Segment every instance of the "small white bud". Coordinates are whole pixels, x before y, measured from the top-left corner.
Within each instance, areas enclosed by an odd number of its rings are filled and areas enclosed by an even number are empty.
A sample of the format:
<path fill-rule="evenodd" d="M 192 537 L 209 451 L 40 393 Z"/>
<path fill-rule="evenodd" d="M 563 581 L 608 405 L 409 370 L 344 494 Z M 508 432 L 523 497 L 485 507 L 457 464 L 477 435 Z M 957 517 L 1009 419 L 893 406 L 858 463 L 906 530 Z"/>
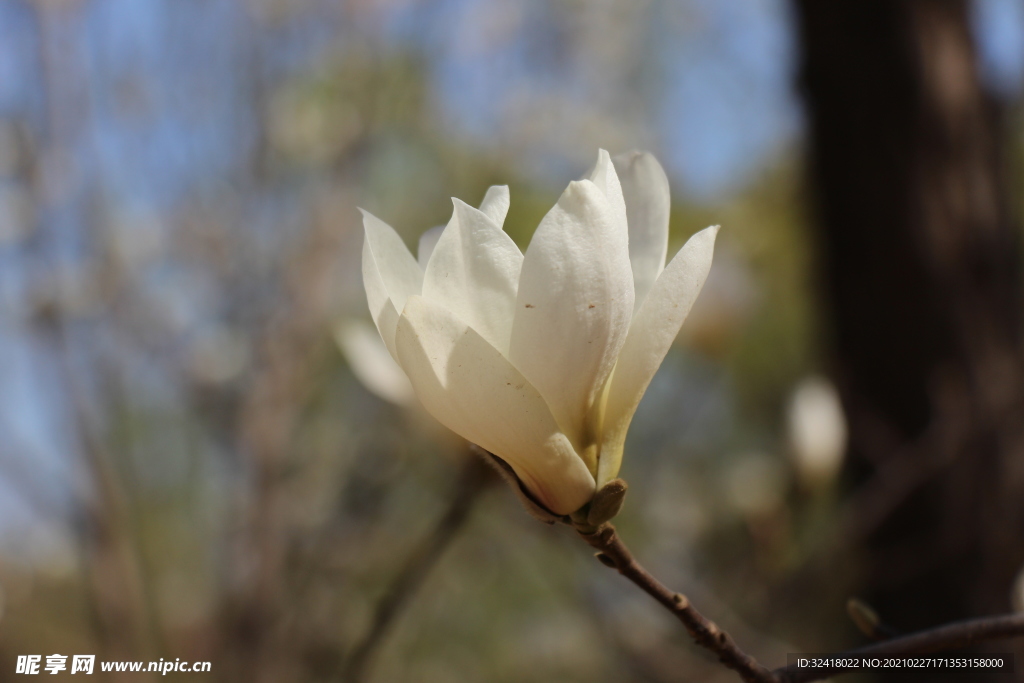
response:
<path fill-rule="evenodd" d="M 830 381 L 820 376 L 811 376 L 801 381 L 793 393 L 788 410 L 788 431 L 792 457 L 800 480 L 804 485 L 815 488 L 825 485 L 834 480 L 841 466 L 846 447 L 847 435 L 847 424 L 838 393 Z"/>

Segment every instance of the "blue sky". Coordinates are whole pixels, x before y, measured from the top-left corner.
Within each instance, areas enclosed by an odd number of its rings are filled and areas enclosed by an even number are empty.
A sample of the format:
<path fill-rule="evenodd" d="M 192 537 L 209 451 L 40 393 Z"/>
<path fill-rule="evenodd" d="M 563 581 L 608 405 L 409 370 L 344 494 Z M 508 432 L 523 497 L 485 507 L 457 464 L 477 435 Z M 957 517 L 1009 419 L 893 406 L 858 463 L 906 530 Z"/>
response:
<path fill-rule="evenodd" d="M 235 165 L 244 162 L 254 143 L 252 69 L 261 69 L 272 78 L 314 62 L 330 49 L 330 24 L 316 17 L 338 18 L 322 9 L 293 17 L 288 27 L 257 37 L 248 29 L 253 20 L 236 0 L 91 0 L 81 3 L 81 31 L 69 32 L 61 48 L 73 54 L 81 87 L 88 88 L 88 110 L 81 112 L 84 133 L 76 140 L 103 188 L 130 203 L 161 203 L 169 198 L 183 200 L 206 184 L 229 177 Z M 684 3 L 652 3 L 646 14 L 644 60 L 656 81 L 641 93 L 643 114 L 630 122 L 646 130 L 686 193 L 710 199 L 737 188 L 749 174 L 768 162 L 800 134 L 800 111 L 791 83 L 796 59 L 788 3 L 784 0 L 690 0 Z M 501 109 L 507 98 L 555 91 L 576 100 L 581 110 L 606 107 L 601 81 L 576 62 L 554 65 L 543 53 L 561 38 L 548 2 L 526 0 L 510 39 L 468 54 L 452 38 L 453 29 L 500 11 L 506 0 L 440 0 L 425 9 L 416 2 L 382 2 L 382 20 L 372 23 L 386 49 L 410 45 L 426 51 L 437 103 L 450 123 L 448 132 L 482 141 L 501 138 Z M 45 120 L 37 31 L 26 3 L 0 3 L 0 114 Z M 1006 95 L 1018 96 L 1024 76 L 1024 3 L 1019 0 L 978 0 L 975 15 L 984 72 L 989 82 Z"/>

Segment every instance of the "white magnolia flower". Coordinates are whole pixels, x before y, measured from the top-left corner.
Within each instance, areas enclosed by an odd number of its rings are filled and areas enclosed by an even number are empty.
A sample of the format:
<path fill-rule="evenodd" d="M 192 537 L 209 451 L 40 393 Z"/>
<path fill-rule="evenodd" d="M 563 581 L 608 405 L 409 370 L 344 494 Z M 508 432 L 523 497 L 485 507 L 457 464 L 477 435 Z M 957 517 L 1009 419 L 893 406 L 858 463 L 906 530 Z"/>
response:
<path fill-rule="evenodd" d="M 386 347 L 405 372 L 424 407 L 444 425 L 508 463 L 531 494 L 552 512 L 569 515 L 589 502 L 597 489 L 617 477 L 627 429 L 637 406 L 695 300 L 710 269 L 717 225 L 695 234 L 666 267 L 670 191 L 665 173 L 651 154 L 634 152 L 612 159 L 602 150 L 590 178 L 572 182 L 540 223 L 524 256 L 502 227 L 510 203 L 507 186 L 491 186 L 478 210 L 455 198 L 451 222 L 422 235 L 417 261 L 393 229 L 364 210 L 365 236 L 362 267 L 369 308 Z"/>

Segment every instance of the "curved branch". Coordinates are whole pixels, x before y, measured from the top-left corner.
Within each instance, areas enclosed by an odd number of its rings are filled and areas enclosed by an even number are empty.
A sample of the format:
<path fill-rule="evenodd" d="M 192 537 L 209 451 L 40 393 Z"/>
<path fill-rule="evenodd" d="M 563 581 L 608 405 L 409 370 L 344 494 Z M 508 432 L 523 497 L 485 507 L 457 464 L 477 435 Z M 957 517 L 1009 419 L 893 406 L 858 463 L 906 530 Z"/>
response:
<path fill-rule="evenodd" d="M 597 558 L 605 565 L 615 569 L 660 603 L 681 621 L 695 642 L 713 652 L 725 666 L 735 671 L 748 683 L 804 683 L 826 679 L 849 671 L 845 670 L 805 669 L 789 666 L 770 671 L 739 647 L 730 636 L 694 608 L 687 597 L 669 590 L 639 564 L 618 536 L 613 524 L 605 524 L 595 528 L 575 528 L 580 537 L 598 551 Z M 871 655 L 928 653 L 962 648 L 980 642 L 1024 636 L 1024 613 L 961 621 L 882 641 L 834 655 L 838 658 Z"/>
<path fill-rule="evenodd" d="M 696 643 L 712 651 L 725 666 L 736 671 L 746 683 L 775 683 L 776 679 L 771 672 L 738 647 L 729 635 L 693 607 L 686 596 L 669 590 L 639 564 L 617 534 L 614 526 L 607 523 L 593 530 L 577 528 L 577 532 L 586 542 L 599 551 L 598 558 L 602 563 L 616 570 L 651 596 L 675 615 L 683 624 Z"/>
<path fill-rule="evenodd" d="M 974 619 L 956 622 L 851 650 L 835 656 L 842 658 L 869 655 L 930 653 L 962 648 L 979 642 L 1024 636 L 1024 613 Z M 777 683 L 802 683 L 825 679 L 843 672 L 823 669 L 799 669 L 794 666 L 788 666 L 773 671 Z"/>

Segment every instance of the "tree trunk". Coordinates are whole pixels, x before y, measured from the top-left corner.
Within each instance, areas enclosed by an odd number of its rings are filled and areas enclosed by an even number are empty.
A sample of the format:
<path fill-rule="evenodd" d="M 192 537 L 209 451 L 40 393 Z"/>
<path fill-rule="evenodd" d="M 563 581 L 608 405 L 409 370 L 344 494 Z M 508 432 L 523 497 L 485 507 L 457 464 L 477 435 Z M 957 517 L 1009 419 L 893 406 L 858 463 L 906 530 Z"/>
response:
<path fill-rule="evenodd" d="M 810 169 L 816 204 L 816 230 L 832 361 L 851 424 L 850 462 L 856 484 L 848 541 L 864 552 L 863 591 L 887 621 L 900 628 L 915 629 L 954 619 L 1008 611 L 1011 581 L 1024 562 L 1024 369 L 1022 337 L 1021 255 L 1018 230 L 1010 216 L 1004 151 L 1009 147 L 995 104 L 979 80 L 966 0 L 795 0 L 803 52 L 801 80 L 808 112 Z"/>

